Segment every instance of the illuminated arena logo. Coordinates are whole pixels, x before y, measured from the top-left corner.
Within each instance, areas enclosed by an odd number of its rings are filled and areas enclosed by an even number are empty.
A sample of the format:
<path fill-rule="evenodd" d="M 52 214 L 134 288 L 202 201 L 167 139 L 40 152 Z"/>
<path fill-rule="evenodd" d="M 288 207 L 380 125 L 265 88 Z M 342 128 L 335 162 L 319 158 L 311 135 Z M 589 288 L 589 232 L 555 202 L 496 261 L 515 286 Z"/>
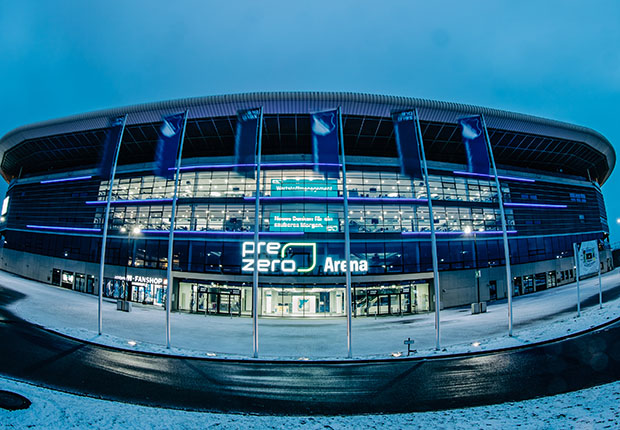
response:
<path fill-rule="evenodd" d="M 311 272 L 315 269 L 317 262 L 317 244 L 309 242 L 291 242 L 283 244 L 276 242 L 261 242 L 258 242 L 258 251 L 259 257 L 257 261 L 257 270 L 261 273 L 307 273 Z M 254 272 L 254 254 L 255 250 L 254 241 L 242 242 L 242 272 Z M 324 273 L 338 273 L 347 271 L 347 262 L 342 260 L 336 260 L 332 257 L 327 256 L 325 259 L 323 266 Z M 295 255 L 295 250 L 302 248 L 310 248 L 310 264 L 306 267 L 298 267 L 298 263 L 293 258 Z M 352 260 L 350 271 L 364 273 L 368 271 L 368 262 L 365 260 Z M 261 258 L 261 254 L 264 254 L 266 258 Z"/>

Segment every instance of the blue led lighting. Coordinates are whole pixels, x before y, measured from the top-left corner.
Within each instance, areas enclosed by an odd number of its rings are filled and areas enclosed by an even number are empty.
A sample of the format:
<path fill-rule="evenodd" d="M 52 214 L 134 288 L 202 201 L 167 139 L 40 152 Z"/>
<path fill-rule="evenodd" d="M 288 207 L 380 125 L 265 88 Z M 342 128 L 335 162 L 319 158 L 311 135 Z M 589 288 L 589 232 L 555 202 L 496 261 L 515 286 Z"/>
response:
<path fill-rule="evenodd" d="M 261 168 L 292 168 L 313 167 L 318 165 L 323 166 L 334 166 L 341 167 L 341 164 L 329 163 L 305 163 L 299 162 L 297 163 L 267 163 L 261 164 Z M 184 166 L 180 167 L 180 170 L 205 170 L 228 169 L 232 169 L 238 167 L 256 167 L 256 164 L 214 164 L 212 165 L 202 165 Z M 171 168 L 168 170 L 173 170 L 176 168 Z"/>
<path fill-rule="evenodd" d="M 83 180 L 90 179 L 93 177 L 91 176 L 83 176 L 79 177 L 74 177 L 68 178 L 56 179 L 46 180 L 40 181 L 41 184 L 45 184 L 62 182 L 73 181 Z"/>
<path fill-rule="evenodd" d="M 344 199 L 341 197 L 318 197 L 308 196 L 286 197 L 264 196 L 259 198 L 261 200 L 284 201 L 288 200 L 289 201 L 305 200 L 316 201 L 341 201 Z M 248 200 L 255 201 L 256 197 L 244 197 L 244 200 Z"/>
<path fill-rule="evenodd" d="M 504 233 L 501 231 L 472 231 L 471 233 L 467 233 L 463 231 L 437 231 L 436 234 L 439 235 L 476 235 L 481 234 L 496 235 L 500 235 Z M 428 231 L 405 231 L 400 233 L 403 235 L 426 235 L 430 236 L 432 232 Z M 518 232 L 515 230 L 508 230 L 506 234 L 515 234 Z"/>
<path fill-rule="evenodd" d="M 505 208 L 506 207 L 519 207 L 540 208 L 567 208 L 567 205 L 545 204 L 541 204 L 519 203 L 504 203 Z"/>
<path fill-rule="evenodd" d="M 454 171 L 451 173 L 458 175 L 484 178 L 493 179 L 494 175 L 483 174 L 470 172 L 460 171 Z M 537 181 L 531 179 L 516 177 L 498 175 L 499 179 L 509 180 L 523 182 L 527 182 L 532 183 Z"/>
<path fill-rule="evenodd" d="M 109 203 L 114 204 L 132 204 L 153 203 L 167 203 L 172 202 L 172 199 L 145 199 L 139 200 L 113 200 Z M 86 201 L 85 203 L 89 205 L 104 205 L 108 202 L 104 200 L 98 200 L 96 201 Z"/>
<path fill-rule="evenodd" d="M 401 203 L 426 203 L 429 201 L 426 199 L 409 198 L 387 197 L 376 197 L 378 198 L 370 197 L 349 197 L 348 200 L 350 202 L 358 202 L 373 201 L 378 202 Z"/>
<path fill-rule="evenodd" d="M 33 229 L 56 230 L 61 231 L 72 231 L 93 232 L 100 232 L 101 230 L 102 229 L 90 228 L 65 227 L 54 226 L 32 225 L 28 225 L 25 227 Z"/>
<path fill-rule="evenodd" d="M 247 231 L 197 231 L 179 230 L 175 230 L 174 233 L 177 234 L 207 235 L 253 235 L 255 232 Z M 304 235 L 304 232 L 268 232 L 259 232 L 259 235 L 276 235 L 295 236 Z M 151 234 L 169 234 L 169 230 L 142 230 L 142 233 Z"/>
<path fill-rule="evenodd" d="M 379 197 L 375 198 L 365 197 L 349 197 L 348 202 L 375 202 L 398 203 L 428 203 L 427 199 L 405 198 L 401 198 Z M 329 197 L 299 196 L 286 197 L 272 196 L 264 196 L 259 198 L 262 200 L 283 201 L 290 200 L 288 201 L 302 200 L 325 201 L 343 201 L 343 197 Z M 256 197 L 244 197 L 244 200 L 250 200 L 254 201 Z"/>

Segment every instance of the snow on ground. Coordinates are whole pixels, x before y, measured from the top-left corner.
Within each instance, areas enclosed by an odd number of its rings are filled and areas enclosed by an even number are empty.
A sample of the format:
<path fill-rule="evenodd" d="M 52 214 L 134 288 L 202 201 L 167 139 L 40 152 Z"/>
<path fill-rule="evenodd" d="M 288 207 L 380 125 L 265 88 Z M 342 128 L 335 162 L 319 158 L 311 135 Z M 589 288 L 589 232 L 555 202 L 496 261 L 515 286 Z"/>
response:
<path fill-rule="evenodd" d="M 354 318 L 352 328 L 353 358 L 388 358 L 398 354 L 407 355 L 403 340 L 409 337 L 415 340 L 416 356 L 450 354 L 523 345 L 558 337 L 590 328 L 620 316 L 620 297 L 605 301 L 605 292 L 620 285 L 620 268 L 603 275 L 604 308 L 600 310 L 598 304 L 582 309 L 582 317 L 576 318 L 576 287 L 575 283 L 515 298 L 513 302 L 514 329 L 512 338 L 507 335 L 507 301 L 490 303 L 486 314 L 472 315 L 464 308 L 442 310 L 441 315 L 441 351 L 435 351 L 434 313 L 400 317 Z M 4 272 L 0 272 L 0 285 L 24 294 L 23 298 L 9 305 L 8 309 L 21 318 L 70 336 L 102 344 L 133 350 L 181 355 L 247 358 L 252 355 L 252 318 L 246 318 L 177 313 L 171 313 L 172 349 L 165 349 L 165 311 L 151 306 L 135 305 L 130 313 L 116 311 L 116 302 L 105 300 L 103 304 L 103 336 L 97 335 L 97 297 L 21 278 Z M 260 318 L 259 323 L 259 345 L 260 359 L 338 359 L 346 356 L 346 318 L 288 319 Z M 598 297 L 598 281 L 596 277 L 581 282 L 581 298 Z"/>
<path fill-rule="evenodd" d="M 391 429 L 511 429 L 620 429 L 620 381 L 575 392 L 537 399 L 472 408 L 420 413 L 344 416 L 280 416 L 245 414 L 230 414 L 195 412 L 141 406 L 78 396 L 42 388 L 13 380 L 0 377 L 0 389 L 19 393 L 33 402 L 29 409 L 17 411 L 0 410 L 0 421 L 3 429 L 84 429 L 88 428 L 123 429 L 133 428 L 148 429 L 284 429 Z"/>

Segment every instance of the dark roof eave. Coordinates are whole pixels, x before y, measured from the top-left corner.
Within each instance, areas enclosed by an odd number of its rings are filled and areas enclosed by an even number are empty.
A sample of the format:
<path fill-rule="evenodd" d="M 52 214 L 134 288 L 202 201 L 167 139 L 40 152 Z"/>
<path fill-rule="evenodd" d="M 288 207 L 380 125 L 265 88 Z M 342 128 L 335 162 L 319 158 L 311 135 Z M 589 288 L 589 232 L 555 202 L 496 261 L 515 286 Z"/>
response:
<path fill-rule="evenodd" d="M 454 123 L 460 116 L 482 113 L 489 128 L 542 135 L 583 142 L 605 156 L 608 167 L 604 178 L 598 178 L 601 184 L 607 180 L 615 166 L 616 156 L 612 145 L 604 136 L 592 129 L 568 123 L 508 111 L 463 104 L 405 97 L 352 93 L 326 92 L 261 92 L 189 98 L 143 104 L 83 113 L 62 118 L 49 120 L 19 127 L 11 131 L 0 139 L 0 160 L 4 156 L 4 152 L 25 140 L 63 133 L 103 128 L 107 126 L 109 118 L 128 113 L 128 125 L 160 121 L 162 115 L 190 108 L 189 118 L 197 118 L 235 115 L 237 110 L 262 105 L 266 114 L 279 113 L 306 113 L 340 106 L 344 114 L 388 117 L 393 110 L 417 107 L 422 120 L 439 122 Z"/>

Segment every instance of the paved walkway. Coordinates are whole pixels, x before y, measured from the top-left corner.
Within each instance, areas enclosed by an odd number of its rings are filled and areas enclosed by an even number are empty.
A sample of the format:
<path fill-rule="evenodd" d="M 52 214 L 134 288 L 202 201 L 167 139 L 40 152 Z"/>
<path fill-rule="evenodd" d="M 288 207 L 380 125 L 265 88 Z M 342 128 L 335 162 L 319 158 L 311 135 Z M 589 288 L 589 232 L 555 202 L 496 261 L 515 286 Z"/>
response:
<path fill-rule="evenodd" d="M 583 330 L 620 316 L 620 268 L 603 275 L 603 310 L 598 307 L 598 282 L 596 277 L 581 282 L 582 317 L 576 318 L 576 284 L 570 284 L 544 291 L 515 298 L 513 302 L 514 337 L 507 337 L 507 305 L 505 300 L 489 304 L 487 314 L 471 315 L 468 308 L 447 309 L 441 312 L 441 351 L 435 351 L 434 313 L 401 317 L 353 318 L 352 341 L 354 358 L 384 358 L 407 353 L 403 340 L 409 337 L 415 340 L 416 355 L 437 355 L 521 345 L 557 337 Z M 165 349 L 165 311 L 151 306 L 135 305 L 130 313 L 117 311 L 115 302 L 105 300 L 103 306 L 103 321 L 104 335 L 97 336 L 97 297 L 25 279 L 0 271 L 0 286 L 22 293 L 24 297 L 7 308 L 19 317 L 65 334 L 87 340 L 128 349 L 185 355 L 249 358 L 252 353 L 252 318 L 246 318 L 177 313 L 171 315 L 171 336 L 173 349 Z M 261 318 L 259 322 L 259 358 L 284 359 L 336 359 L 346 357 L 346 318 L 306 319 L 283 319 Z"/>

